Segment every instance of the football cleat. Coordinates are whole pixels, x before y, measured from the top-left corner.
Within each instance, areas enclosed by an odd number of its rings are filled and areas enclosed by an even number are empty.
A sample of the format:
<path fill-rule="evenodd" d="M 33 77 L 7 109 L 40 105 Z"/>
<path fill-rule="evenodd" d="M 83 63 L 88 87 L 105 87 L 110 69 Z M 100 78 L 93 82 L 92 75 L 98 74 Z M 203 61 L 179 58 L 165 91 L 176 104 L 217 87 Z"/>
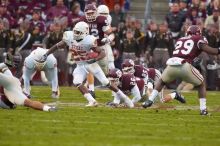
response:
<path fill-rule="evenodd" d="M 50 112 L 55 112 L 59 109 L 58 108 L 54 106 L 52 107 L 51 107 L 47 110 Z"/>
<path fill-rule="evenodd" d="M 118 107 L 120 105 L 117 103 L 115 103 L 111 101 L 105 104 L 108 106 L 113 107 Z"/>
<path fill-rule="evenodd" d="M 90 93 L 95 100 L 96 96 L 94 91 L 90 91 L 88 92 Z"/>
<path fill-rule="evenodd" d="M 186 101 L 182 95 L 181 97 L 181 94 L 176 91 L 173 91 L 173 93 L 176 93 L 174 100 L 175 99 L 178 101 L 182 103 L 186 103 Z"/>
<path fill-rule="evenodd" d="M 26 97 L 30 99 L 33 98 L 31 95 L 24 92 L 23 93 Z"/>
<path fill-rule="evenodd" d="M 97 107 L 98 105 L 98 104 L 95 100 L 94 102 L 90 102 L 85 106 L 88 107 Z"/>
<path fill-rule="evenodd" d="M 207 109 L 203 109 L 205 110 L 200 110 L 200 115 L 205 115 L 203 116 L 208 115 L 208 113 Z"/>
<path fill-rule="evenodd" d="M 57 91 L 53 91 L 51 97 L 54 99 L 58 99 L 59 97 L 59 95 Z"/>
<path fill-rule="evenodd" d="M 143 108 L 146 108 L 152 106 L 153 102 L 154 101 L 148 100 L 146 100 L 142 105 Z"/>

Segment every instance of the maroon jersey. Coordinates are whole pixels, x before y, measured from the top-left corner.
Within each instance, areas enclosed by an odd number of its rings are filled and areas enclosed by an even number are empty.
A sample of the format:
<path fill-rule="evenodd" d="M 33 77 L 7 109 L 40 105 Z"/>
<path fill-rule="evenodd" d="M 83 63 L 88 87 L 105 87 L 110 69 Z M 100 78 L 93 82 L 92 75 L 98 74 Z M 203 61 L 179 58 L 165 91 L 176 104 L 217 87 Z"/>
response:
<path fill-rule="evenodd" d="M 86 22 L 89 26 L 90 31 L 90 35 L 92 35 L 96 37 L 97 38 L 97 42 L 98 46 L 100 46 L 104 45 L 101 41 L 104 37 L 105 34 L 103 29 L 107 28 L 109 25 L 109 24 L 106 17 L 102 16 L 97 16 L 96 20 L 92 22 L 88 22 L 85 16 L 84 16 L 80 18 L 80 21 L 82 21 Z"/>
<path fill-rule="evenodd" d="M 120 77 L 120 82 L 119 86 L 118 86 L 120 90 L 122 90 L 125 94 L 129 94 L 130 93 L 132 88 L 136 85 L 136 81 L 135 77 L 131 74 L 123 74 L 121 78 Z"/>
<path fill-rule="evenodd" d="M 135 77 L 143 78 L 147 77 L 152 79 L 153 80 L 154 80 L 156 73 L 155 69 L 153 68 L 146 68 L 140 65 L 135 65 L 134 68 L 135 71 L 134 74 Z"/>
<path fill-rule="evenodd" d="M 145 83 L 143 79 L 138 77 L 135 77 L 137 86 L 138 86 L 140 93 L 142 94 L 144 89 Z"/>
<path fill-rule="evenodd" d="M 190 63 L 192 63 L 192 61 L 203 51 L 199 48 L 200 44 L 208 44 L 208 43 L 205 37 L 198 35 L 194 35 L 192 36 L 183 37 L 179 39 L 178 39 L 175 45 L 175 50 L 173 52 L 173 57 L 177 57 L 181 58 Z"/>

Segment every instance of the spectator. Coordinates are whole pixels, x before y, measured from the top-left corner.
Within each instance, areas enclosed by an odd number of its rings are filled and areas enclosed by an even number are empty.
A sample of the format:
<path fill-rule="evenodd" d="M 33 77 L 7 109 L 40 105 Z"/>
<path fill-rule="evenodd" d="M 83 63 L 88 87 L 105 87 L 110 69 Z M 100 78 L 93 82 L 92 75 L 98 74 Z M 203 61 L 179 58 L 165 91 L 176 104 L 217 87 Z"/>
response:
<path fill-rule="evenodd" d="M 188 11 L 188 7 L 187 0 L 180 0 L 179 7 L 180 5 L 180 11 L 186 16 Z"/>
<path fill-rule="evenodd" d="M 151 41 L 155 38 L 158 28 L 157 24 L 153 21 L 151 21 L 148 25 L 148 26 L 145 36 L 144 40 L 144 44 L 145 48 L 144 46 L 143 50 L 145 53 L 147 59 L 146 62 L 148 65 L 148 67 L 153 67 L 152 64 L 152 56 L 151 58 L 149 52 L 149 47 L 151 43 Z"/>
<path fill-rule="evenodd" d="M 169 59 L 172 54 L 173 49 L 174 49 L 172 36 L 168 30 L 167 24 L 165 23 L 163 23 L 159 25 L 159 29 L 157 33 L 156 34 L 155 38 L 151 41 L 150 48 L 151 48 L 150 52 L 151 60 L 152 61 L 155 68 L 162 70 L 166 67 L 166 63 L 167 59 Z"/>
<path fill-rule="evenodd" d="M 213 10 L 215 9 L 219 9 L 220 7 L 219 0 L 211 0 L 207 7 L 207 12 L 208 16 L 212 15 Z"/>
<path fill-rule="evenodd" d="M 198 16 L 202 18 L 204 20 L 205 20 L 207 16 L 206 3 L 206 2 L 201 1 L 200 4 L 198 12 Z"/>
<path fill-rule="evenodd" d="M 68 12 L 68 10 L 66 6 L 64 5 L 64 1 L 62 0 L 57 0 L 56 3 L 56 5 L 50 8 L 47 13 L 47 19 L 51 21 L 55 19 L 53 18 L 59 18 L 63 16 L 67 16 Z"/>
<path fill-rule="evenodd" d="M 21 24 L 20 22 L 19 30 L 15 30 L 14 39 L 13 47 L 14 51 L 14 53 L 20 53 L 22 57 L 22 60 L 18 67 L 18 69 L 16 71 L 16 77 L 19 78 L 20 78 L 22 74 L 22 70 L 24 59 L 30 54 L 32 46 L 31 35 L 28 30 L 29 30 L 30 22 L 28 20 L 24 20 Z"/>
<path fill-rule="evenodd" d="M 0 17 L 0 62 L 3 62 L 4 60 L 4 55 L 8 50 L 8 48 L 11 48 L 11 44 L 9 31 L 5 29 L 4 22 Z"/>
<path fill-rule="evenodd" d="M 198 9 L 194 7 L 190 9 L 190 13 L 188 15 L 186 19 L 189 19 L 187 20 L 192 22 L 192 25 L 196 25 L 196 23 L 197 19 L 201 18 L 198 16 Z"/>
<path fill-rule="evenodd" d="M 105 5 L 107 5 L 110 11 L 112 11 L 116 8 L 114 8 L 116 4 L 119 4 L 120 8 L 123 8 L 125 2 L 124 1 L 126 0 L 104 0 Z"/>
<path fill-rule="evenodd" d="M 69 12 L 68 17 L 68 21 L 69 27 L 73 27 L 75 23 L 79 21 L 80 17 L 84 15 L 85 14 L 81 11 L 80 4 L 77 2 L 76 1 L 73 5 L 71 10 L 73 11 Z"/>
<path fill-rule="evenodd" d="M 120 3 L 116 3 L 114 6 L 114 10 L 110 12 L 110 14 L 112 17 L 112 21 L 111 26 L 114 27 L 118 27 L 119 23 L 126 21 L 125 20 L 125 15 L 121 10 L 121 8 Z"/>
<path fill-rule="evenodd" d="M 38 47 L 42 47 L 42 44 L 44 36 L 41 32 L 39 27 L 38 26 L 34 26 L 36 27 L 33 27 L 31 34 L 32 48 L 32 49 L 36 49 Z"/>
<path fill-rule="evenodd" d="M 220 31 L 220 19 L 219 12 L 220 14 L 219 9 L 214 9 L 213 12 L 214 13 L 210 16 L 209 16 L 206 18 L 204 27 L 207 28 L 208 25 L 210 24 L 214 24 L 218 27 L 219 33 Z"/>
<path fill-rule="evenodd" d="M 185 20 L 185 18 L 184 14 L 180 12 L 179 4 L 176 1 L 171 7 L 170 11 L 167 15 L 166 17 L 166 21 L 168 25 L 169 30 L 170 29 L 172 36 L 175 40 L 179 38 L 180 36 L 180 32 L 182 27 Z"/>
<path fill-rule="evenodd" d="M 122 40 L 120 51 L 122 52 L 123 60 L 126 59 L 130 59 L 134 60 L 138 65 L 139 61 L 138 63 L 139 60 L 140 54 L 140 49 L 138 44 L 136 40 L 135 38 L 134 40 L 134 35 L 132 31 L 128 30 L 126 33 L 126 38 Z"/>
<path fill-rule="evenodd" d="M 34 28 L 38 27 L 40 30 L 41 35 L 44 35 L 46 33 L 46 29 L 44 21 L 41 20 L 41 16 L 40 11 L 38 8 L 34 7 L 33 13 L 32 16 L 32 20 L 30 22 L 30 31 L 33 31 Z"/>
<path fill-rule="evenodd" d="M 15 25 L 15 21 L 13 17 L 12 17 L 10 13 L 7 9 L 7 6 L 5 4 L 1 4 L 0 7 L 0 18 L 3 19 L 7 19 L 8 23 L 9 21 L 9 26 L 11 27 Z"/>
<path fill-rule="evenodd" d="M 66 61 L 67 55 L 67 49 L 65 48 L 61 48 L 57 51 L 53 53 L 56 59 L 57 59 L 58 73 L 59 85 L 67 85 L 67 78 L 68 72 L 66 71 L 67 69 L 67 59 Z M 63 34 L 63 32 L 61 22 L 59 19 L 55 19 L 53 26 L 52 24 L 51 27 L 52 31 L 50 32 L 46 38 L 45 42 L 46 44 L 46 48 L 48 48 L 48 49 L 54 45 L 55 44 L 62 40 Z"/>

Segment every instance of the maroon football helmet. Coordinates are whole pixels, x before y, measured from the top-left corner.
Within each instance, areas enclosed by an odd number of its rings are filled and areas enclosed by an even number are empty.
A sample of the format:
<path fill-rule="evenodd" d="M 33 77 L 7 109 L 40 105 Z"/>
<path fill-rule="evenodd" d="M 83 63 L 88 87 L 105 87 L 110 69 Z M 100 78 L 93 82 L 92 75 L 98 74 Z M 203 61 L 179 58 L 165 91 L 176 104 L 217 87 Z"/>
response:
<path fill-rule="evenodd" d="M 110 82 L 112 82 L 118 86 L 119 84 L 119 79 L 121 78 L 122 74 L 121 70 L 116 68 L 114 69 L 110 69 L 107 75 L 108 78 Z"/>
<path fill-rule="evenodd" d="M 191 35 L 201 35 L 202 33 L 202 32 L 199 26 L 195 25 L 190 25 L 192 26 L 189 26 L 186 32 L 187 37 L 188 36 Z"/>
<path fill-rule="evenodd" d="M 86 5 L 84 10 L 85 16 L 88 22 L 92 22 L 96 20 L 97 14 L 97 10 L 96 6 L 92 4 L 87 4 L 89 5 Z"/>
<path fill-rule="evenodd" d="M 134 74 L 135 70 L 134 68 L 135 64 L 133 60 L 131 59 L 125 59 L 123 63 L 122 64 L 122 72 L 126 74 L 131 73 L 129 74 Z"/>

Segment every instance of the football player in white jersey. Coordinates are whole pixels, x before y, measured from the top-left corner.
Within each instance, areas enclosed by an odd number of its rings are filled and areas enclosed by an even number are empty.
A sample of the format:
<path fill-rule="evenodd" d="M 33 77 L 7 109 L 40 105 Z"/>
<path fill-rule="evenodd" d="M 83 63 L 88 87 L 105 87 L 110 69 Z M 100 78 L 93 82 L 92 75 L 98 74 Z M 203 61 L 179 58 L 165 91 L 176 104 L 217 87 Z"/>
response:
<path fill-rule="evenodd" d="M 106 43 L 105 50 L 107 58 L 108 64 L 108 69 L 111 70 L 109 69 L 114 69 L 115 67 L 114 62 L 114 58 L 112 49 L 110 44 L 114 39 L 114 35 L 113 33 L 108 36 L 106 34 L 106 37 L 102 39 L 102 42 Z M 112 20 L 112 18 L 110 14 L 109 13 L 109 8 L 105 5 L 99 5 L 97 9 L 99 15 L 102 16 L 106 17 L 109 24 L 111 24 Z"/>
<path fill-rule="evenodd" d="M 51 97 L 56 99 L 59 98 L 59 91 L 57 71 L 57 61 L 55 57 L 52 54 L 48 56 L 47 60 L 44 62 L 37 62 L 47 51 L 46 49 L 38 47 L 37 49 L 33 50 L 29 56 L 25 58 L 24 64 L 24 68 L 22 77 L 24 81 L 24 93 L 28 95 L 30 98 L 30 89 L 31 89 L 30 85 L 30 81 L 36 72 L 37 71 L 44 71 L 46 77 L 49 82 L 49 83 L 52 88 L 52 93 Z"/>
<path fill-rule="evenodd" d="M 22 92 L 21 84 L 19 80 L 15 77 L 12 74 L 8 67 L 14 67 L 18 65 L 21 60 L 18 55 L 13 56 L 9 54 L 8 53 L 6 59 L 5 63 L 0 63 L 0 86 L 3 87 L 3 90 L 1 94 L 0 95 L 0 107 L 2 108 L 6 108 L 11 109 L 16 107 L 16 105 L 22 105 L 28 107 L 30 107 L 37 110 L 48 111 L 56 111 L 57 109 L 56 107 L 52 107 L 44 104 L 40 102 L 31 100 Z"/>
<path fill-rule="evenodd" d="M 64 32 L 62 41 L 59 42 L 53 46 L 48 50 L 46 54 L 44 54 L 40 60 L 41 61 L 45 61 L 48 55 L 60 48 L 61 48 L 66 45 L 69 47 L 69 51 L 71 51 L 73 59 L 74 59 L 77 65 L 77 66 L 73 73 L 73 83 L 80 91 L 83 95 L 88 101 L 89 103 L 85 106 L 97 106 L 98 104 L 97 102 L 92 96 L 84 85 L 83 83 L 89 73 L 91 73 L 101 82 L 103 86 L 106 86 L 113 91 L 124 101 L 127 106 L 131 108 L 135 106 L 134 105 L 130 99 L 120 90 L 115 86 L 110 84 L 104 73 L 98 64 L 97 61 L 105 57 L 105 52 L 99 48 L 97 46 L 96 37 L 89 35 L 89 27 L 87 23 L 81 21 L 77 23 L 73 29 L 73 31 L 68 31 Z"/>

